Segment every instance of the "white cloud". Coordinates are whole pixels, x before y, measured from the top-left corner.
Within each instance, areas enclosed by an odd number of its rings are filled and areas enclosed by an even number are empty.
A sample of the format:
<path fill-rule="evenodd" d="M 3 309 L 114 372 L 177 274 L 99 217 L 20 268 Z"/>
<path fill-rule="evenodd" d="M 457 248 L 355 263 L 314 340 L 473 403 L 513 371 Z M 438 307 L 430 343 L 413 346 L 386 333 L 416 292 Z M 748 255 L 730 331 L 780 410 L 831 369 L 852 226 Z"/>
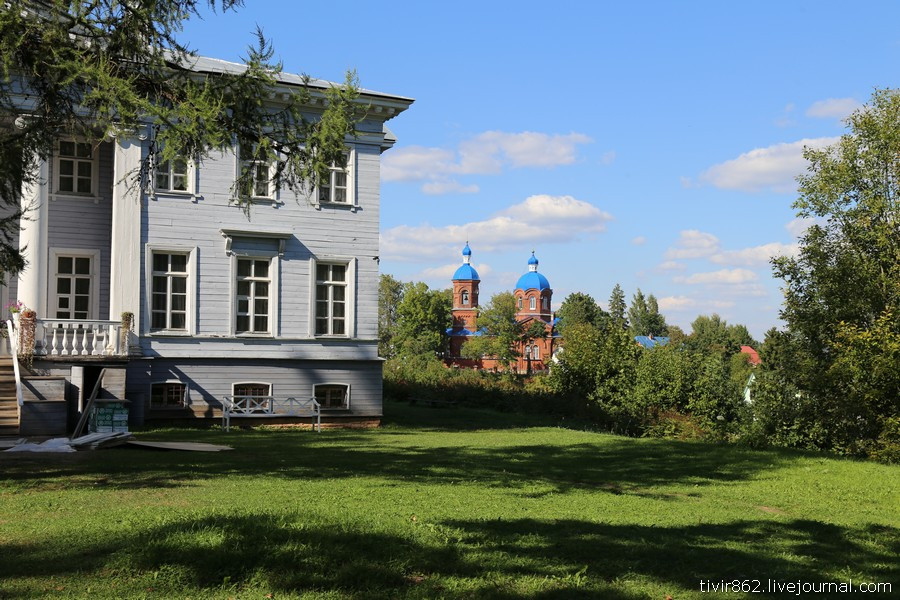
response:
<path fill-rule="evenodd" d="M 817 118 L 825 118 L 844 119 L 855 111 L 864 105 L 852 97 L 846 98 L 830 98 L 814 102 L 806 111 L 806 116 Z"/>
<path fill-rule="evenodd" d="M 698 284 L 721 285 L 742 284 L 758 280 L 758 275 L 754 272 L 747 269 L 735 268 L 737 269 L 723 269 L 718 271 L 697 273 L 687 276 L 677 276 L 672 279 L 676 283 L 693 285 Z"/>
<path fill-rule="evenodd" d="M 647 240 L 645 236 L 637 236 L 630 241 L 634 245 L 641 245 L 645 244 Z"/>
<path fill-rule="evenodd" d="M 589 203 L 567 196 L 533 195 L 522 202 L 509 207 L 484 220 L 455 225 L 436 227 L 426 224 L 415 226 L 402 225 L 383 232 L 381 240 L 382 255 L 397 260 L 414 260 L 445 255 L 469 241 L 474 253 L 498 250 L 536 242 L 559 242 L 570 241 L 581 235 L 603 232 L 612 216 Z"/>
<path fill-rule="evenodd" d="M 451 178 L 457 175 L 486 175 L 499 174 L 506 168 L 550 168 L 574 163 L 577 159 L 578 146 L 593 141 L 587 135 L 576 133 L 554 135 L 534 132 L 511 133 L 498 131 L 486 131 L 460 142 L 456 150 L 442 148 L 415 146 L 396 149 L 385 155 L 382 161 L 381 177 L 383 181 L 424 181 L 423 191 L 430 194 L 449 193 L 471 193 L 473 186 L 458 183 Z"/>
<path fill-rule="evenodd" d="M 660 310 L 665 311 L 673 311 L 688 310 L 696 307 L 697 303 L 695 299 L 684 296 L 670 296 L 666 297 L 658 298 L 658 305 Z"/>
<path fill-rule="evenodd" d="M 680 271 L 686 269 L 686 264 L 675 261 L 669 260 L 661 263 L 656 268 L 661 271 Z"/>
<path fill-rule="evenodd" d="M 417 278 L 432 280 L 449 280 L 460 266 L 461 262 L 457 262 L 435 267 L 427 268 L 418 273 Z M 478 272 L 479 276 L 483 277 L 488 274 L 492 273 L 493 269 L 486 263 L 472 264 Z"/>
<path fill-rule="evenodd" d="M 795 243 L 791 244 L 786 244 L 778 242 L 774 242 L 766 244 L 739 250 L 725 251 L 710 256 L 711 261 L 718 264 L 729 265 L 758 266 L 768 264 L 773 257 L 780 256 L 795 256 L 799 251 L 799 245 Z"/>
<path fill-rule="evenodd" d="M 614 151 L 608 151 L 602 155 L 600 161 L 601 165 L 609 165 L 613 163 L 617 157 L 617 153 Z"/>
<path fill-rule="evenodd" d="M 804 147 L 820 148 L 838 142 L 838 137 L 823 137 L 802 139 L 795 142 L 777 144 L 763 148 L 758 148 L 742 154 L 738 157 L 710 167 L 699 176 L 699 180 L 722 189 L 732 189 L 750 192 L 757 192 L 767 190 L 782 193 L 788 193 L 796 190 L 795 177 L 805 171 L 807 164 L 802 155 Z"/>
<path fill-rule="evenodd" d="M 795 238 L 798 239 L 802 237 L 813 224 L 824 224 L 824 219 L 817 217 L 797 217 L 785 225 L 785 229 Z"/>
<path fill-rule="evenodd" d="M 422 190 L 425 194 L 432 195 L 441 195 L 454 193 L 463 194 L 470 194 L 477 193 L 480 189 L 478 185 L 474 184 L 468 185 L 464 185 L 454 180 L 448 180 L 444 181 L 438 181 L 426 183 L 422 186 Z"/>
<path fill-rule="evenodd" d="M 709 256 L 716 253 L 720 247 L 719 239 L 715 235 L 697 230 L 681 230 L 679 239 L 674 247 L 668 249 L 665 256 L 668 260 L 677 259 L 699 258 Z"/>

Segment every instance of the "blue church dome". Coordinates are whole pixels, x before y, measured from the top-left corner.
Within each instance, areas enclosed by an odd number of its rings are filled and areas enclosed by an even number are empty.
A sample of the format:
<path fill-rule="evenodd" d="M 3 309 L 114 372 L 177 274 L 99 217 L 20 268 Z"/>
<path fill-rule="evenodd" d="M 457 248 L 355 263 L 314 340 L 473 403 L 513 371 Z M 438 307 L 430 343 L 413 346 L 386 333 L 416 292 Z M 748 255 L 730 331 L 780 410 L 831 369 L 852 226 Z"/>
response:
<path fill-rule="evenodd" d="M 451 280 L 475 280 L 480 281 L 480 278 L 477 272 L 472 266 L 467 264 L 463 264 L 456 270 Z"/>
<path fill-rule="evenodd" d="M 549 282 L 545 276 L 535 271 L 536 272 L 529 272 L 521 276 L 517 282 L 516 289 L 528 290 L 534 288 L 540 290 L 550 289 L 550 285 Z"/>
<path fill-rule="evenodd" d="M 478 273 L 470 264 L 471 256 L 472 252 L 467 242 L 462 252 L 463 258 L 463 264 L 457 269 L 452 278 L 452 280 L 471 280 L 480 281 Z"/>
<path fill-rule="evenodd" d="M 541 291 L 551 288 L 549 282 L 541 273 L 537 272 L 538 260 L 532 251 L 532 255 L 528 261 L 528 272 L 520 277 L 516 285 L 516 289 L 526 290 L 531 289 L 537 289 Z"/>

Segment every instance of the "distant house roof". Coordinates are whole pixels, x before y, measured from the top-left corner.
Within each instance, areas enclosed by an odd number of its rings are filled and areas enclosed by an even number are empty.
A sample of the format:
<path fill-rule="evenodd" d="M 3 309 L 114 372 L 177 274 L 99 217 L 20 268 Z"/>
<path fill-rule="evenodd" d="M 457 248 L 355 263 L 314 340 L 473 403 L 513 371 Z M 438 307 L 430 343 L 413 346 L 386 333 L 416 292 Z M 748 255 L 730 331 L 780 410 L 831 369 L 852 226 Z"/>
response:
<path fill-rule="evenodd" d="M 664 346 L 668 344 L 671 338 L 667 337 L 635 336 L 635 341 L 639 344 L 645 348 L 652 348 L 658 346 Z"/>
<path fill-rule="evenodd" d="M 748 355 L 749 362 L 752 366 L 756 366 L 761 364 L 761 360 L 756 350 L 751 347 L 743 344 L 740 348 L 740 352 Z"/>

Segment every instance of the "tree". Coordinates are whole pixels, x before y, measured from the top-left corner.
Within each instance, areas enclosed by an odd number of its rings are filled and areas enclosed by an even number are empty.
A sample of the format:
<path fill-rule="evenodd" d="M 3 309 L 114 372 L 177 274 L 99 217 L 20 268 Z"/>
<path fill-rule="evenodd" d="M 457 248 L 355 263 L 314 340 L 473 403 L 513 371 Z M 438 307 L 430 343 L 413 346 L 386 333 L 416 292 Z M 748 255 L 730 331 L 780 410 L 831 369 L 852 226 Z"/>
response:
<path fill-rule="evenodd" d="M 386 358 L 392 357 L 395 353 L 393 339 L 397 332 L 398 320 L 398 308 L 403 296 L 403 284 L 388 274 L 381 274 L 379 282 L 379 294 L 378 298 L 379 314 L 378 320 L 379 356 Z"/>
<path fill-rule="evenodd" d="M 446 331 L 451 322 L 452 299 L 450 290 L 432 290 L 423 282 L 403 284 L 402 297 L 397 306 L 397 323 L 396 334 L 392 337 L 395 355 L 408 357 L 422 355 L 436 356 L 442 353 L 445 345 Z"/>
<path fill-rule="evenodd" d="M 688 339 L 688 345 L 691 350 L 702 353 L 715 352 L 730 355 L 737 353 L 740 349 L 729 332 L 727 322 L 715 313 L 711 315 L 699 315 L 692 323 L 692 332 Z"/>
<path fill-rule="evenodd" d="M 141 130 L 151 133 L 150 152 L 138 172 L 129 175 L 137 186 L 147 183 L 151 165 L 184 157 L 199 160 L 237 145 L 248 160 L 273 165 L 271 183 L 303 195 L 328 174 L 331 164 L 345 165 L 345 138 L 353 134 L 361 113 L 356 103 L 358 88 L 354 73 L 349 74 L 344 85 L 326 89 L 327 103 L 319 119 L 307 119 L 312 93 L 307 85 L 298 86 L 277 105 L 265 101 L 281 72 L 281 65 L 272 62 L 273 48 L 258 30 L 256 45 L 248 50 L 245 69 L 242 73 L 201 74 L 190 69 L 191 52 L 177 37 L 185 20 L 196 15 L 203 5 L 227 12 L 243 5 L 242 0 L 98 0 L 91 2 L 55 0 L 9 0 L 0 11 L 0 118 L 9 125 L 0 130 L 0 204 L 8 208 L 0 222 L 0 272 L 13 273 L 25 267 L 23 258 L 11 242 L 22 218 L 19 198 L 24 184 L 35 183 L 38 161 L 50 158 L 60 135 L 75 136 L 96 145 L 112 134 Z M 250 207 L 248 190 L 258 174 L 249 166 L 237 173 L 233 186 L 235 200 L 247 211 Z"/>
<path fill-rule="evenodd" d="M 625 300 L 625 296 L 623 290 L 617 282 L 612 291 L 609 301 L 609 312 L 612 322 L 624 330 L 628 327 L 628 322 L 626 318 L 626 312 L 627 306 Z"/>
<path fill-rule="evenodd" d="M 568 327 L 578 324 L 589 324 L 598 328 L 604 328 L 609 316 L 588 293 L 575 292 L 566 297 L 556 314 L 560 321 L 560 328 L 563 332 Z"/>
<path fill-rule="evenodd" d="M 632 303 L 628 310 L 628 315 L 632 336 L 642 335 L 665 336 L 668 331 L 664 318 L 659 312 L 657 300 L 652 294 L 646 298 L 639 288 L 633 298 Z"/>
<path fill-rule="evenodd" d="M 804 155 L 808 162 L 807 173 L 798 178 L 799 199 L 794 203 L 798 216 L 816 220 L 801 239 L 799 253 L 792 257 L 780 257 L 773 261 L 775 275 L 784 280 L 785 299 L 781 314 L 795 342 L 799 368 L 790 373 L 789 382 L 817 403 L 817 428 L 821 433 L 816 445 L 853 453 L 865 453 L 867 445 L 875 444 L 886 423 L 900 414 L 897 368 L 884 370 L 873 366 L 890 363 L 900 334 L 900 90 L 876 90 L 868 104 L 846 119 L 848 130 L 835 145 L 821 149 L 805 148 Z"/>

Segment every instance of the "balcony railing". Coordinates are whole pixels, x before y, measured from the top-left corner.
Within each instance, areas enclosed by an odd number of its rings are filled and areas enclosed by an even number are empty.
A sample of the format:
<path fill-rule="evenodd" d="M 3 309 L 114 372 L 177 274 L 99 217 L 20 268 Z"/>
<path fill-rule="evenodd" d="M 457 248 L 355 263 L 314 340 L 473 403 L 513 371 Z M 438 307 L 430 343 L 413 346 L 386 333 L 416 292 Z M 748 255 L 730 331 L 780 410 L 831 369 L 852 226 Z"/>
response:
<path fill-rule="evenodd" d="M 129 356 L 134 333 L 127 331 L 123 337 L 121 321 L 84 320 L 37 319 L 35 332 L 34 355 L 42 357 L 118 356 Z"/>

